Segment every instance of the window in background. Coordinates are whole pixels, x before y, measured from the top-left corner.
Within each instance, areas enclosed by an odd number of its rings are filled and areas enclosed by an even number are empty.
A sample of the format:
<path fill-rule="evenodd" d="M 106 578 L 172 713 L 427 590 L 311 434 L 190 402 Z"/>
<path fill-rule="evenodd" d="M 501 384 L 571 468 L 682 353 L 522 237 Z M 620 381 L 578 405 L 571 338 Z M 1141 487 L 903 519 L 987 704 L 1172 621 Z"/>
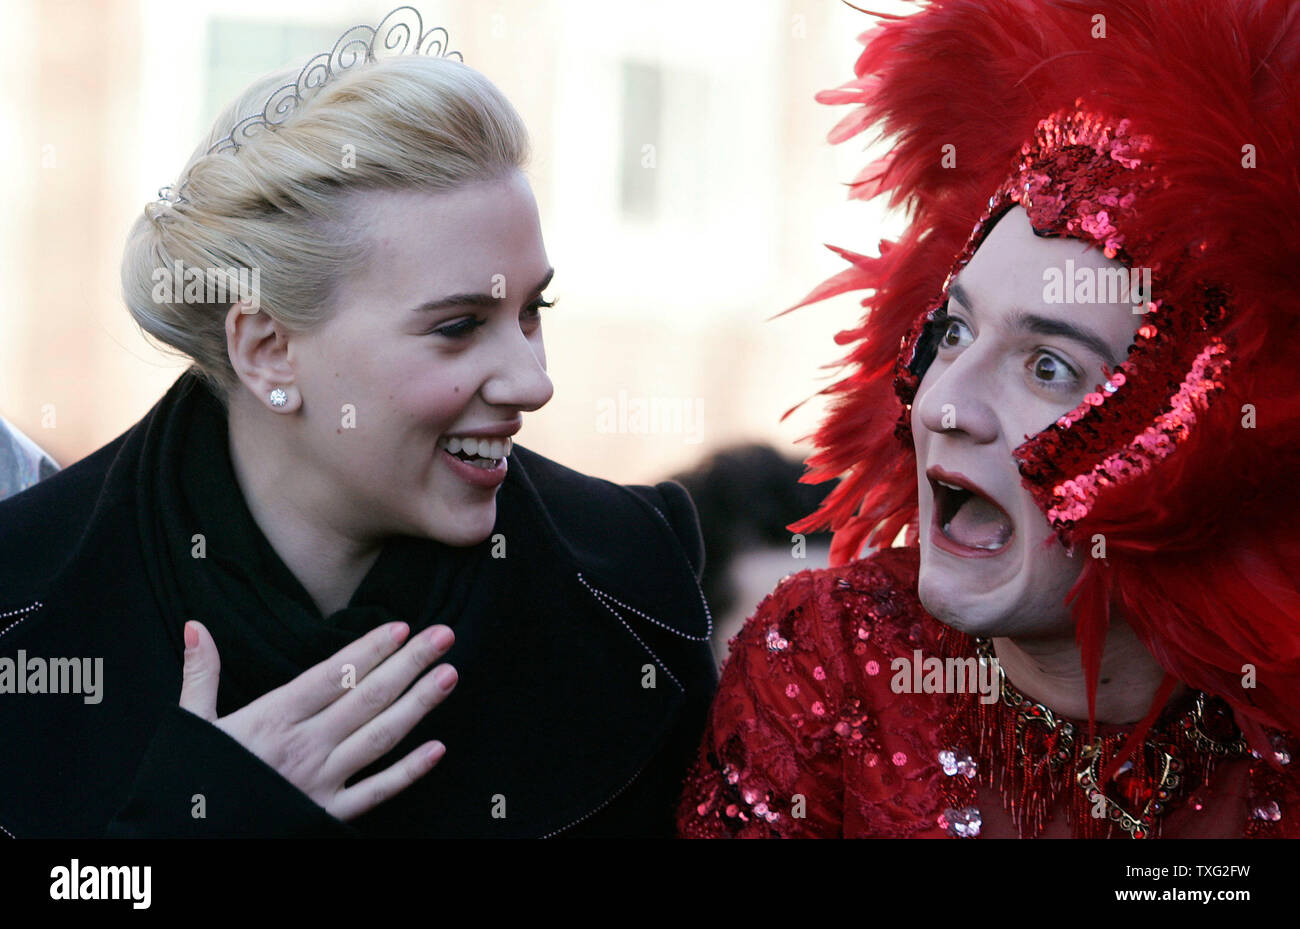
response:
<path fill-rule="evenodd" d="M 298 22 L 267 22 L 216 17 L 209 21 L 207 33 L 207 65 L 204 85 L 202 126 L 210 126 L 222 108 L 235 98 L 250 82 L 261 75 L 291 63 L 303 64 L 312 56 L 331 48 L 348 24 L 334 26 L 308 25 Z"/>
<path fill-rule="evenodd" d="M 658 154 L 653 143 L 661 137 L 663 97 L 661 69 L 655 65 L 625 60 L 622 64 L 622 149 L 620 163 L 620 206 L 625 217 L 638 220 L 653 221 L 659 212 L 657 181 L 659 174 L 653 167 Z"/>

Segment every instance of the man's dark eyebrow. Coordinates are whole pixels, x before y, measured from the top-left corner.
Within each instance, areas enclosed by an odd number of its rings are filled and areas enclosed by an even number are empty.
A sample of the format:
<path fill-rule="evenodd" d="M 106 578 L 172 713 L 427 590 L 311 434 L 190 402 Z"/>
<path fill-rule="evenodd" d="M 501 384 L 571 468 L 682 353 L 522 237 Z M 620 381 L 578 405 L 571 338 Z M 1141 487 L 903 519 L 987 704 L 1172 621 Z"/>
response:
<path fill-rule="evenodd" d="M 1057 319 L 1045 317 L 1016 310 L 1010 317 L 1009 322 L 1012 328 L 1021 329 L 1035 334 L 1068 338 L 1085 346 L 1105 360 L 1108 366 L 1115 367 L 1117 363 L 1111 353 L 1111 349 L 1101 337 L 1091 330 Z M 949 286 L 949 295 L 973 313 L 977 310 L 961 284 L 954 282 Z"/>
<path fill-rule="evenodd" d="M 465 293 L 451 295 L 434 300 L 428 301 L 414 308 L 412 313 L 424 313 L 454 307 L 477 307 L 492 308 L 501 303 L 501 299 L 486 293 Z M 540 282 L 529 292 L 530 296 L 540 293 L 550 282 L 554 274 L 554 268 L 549 268 Z"/>

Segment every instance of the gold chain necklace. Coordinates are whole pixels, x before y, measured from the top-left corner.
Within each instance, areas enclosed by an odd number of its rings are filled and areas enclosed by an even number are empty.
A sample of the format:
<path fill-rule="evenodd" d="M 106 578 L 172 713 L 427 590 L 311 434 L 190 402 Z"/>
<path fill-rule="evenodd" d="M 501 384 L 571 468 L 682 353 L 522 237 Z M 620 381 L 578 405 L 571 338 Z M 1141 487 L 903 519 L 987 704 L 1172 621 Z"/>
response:
<path fill-rule="evenodd" d="M 975 639 L 976 654 L 981 662 L 993 661 L 998 673 L 999 699 L 990 704 L 975 701 L 976 726 L 961 723 L 973 715 L 969 703 L 958 713 L 951 736 L 966 744 L 977 743 L 980 782 L 997 787 L 1019 833 L 1040 834 L 1050 808 L 1063 791 L 1072 786 L 1067 810 L 1077 835 L 1092 837 L 1108 836 L 1115 827 L 1135 839 L 1158 835 L 1162 818 L 1193 782 L 1207 783 L 1217 760 L 1247 754 L 1249 749 L 1224 702 L 1195 691 L 1190 709 L 1173 721 L 1153 726 L 1145 741 L 1121 767 L 1108 785 L 1098 783 L 1104 770 L 1128 738 L 1123 732 L 1088 741 L 1075 724 L 1012 687 L 994 656 L 990 639 Z M 960 809 L 963 802 L 973 810 L 974 788 L 968 777 L 951 780 L 949 806 Z"/>

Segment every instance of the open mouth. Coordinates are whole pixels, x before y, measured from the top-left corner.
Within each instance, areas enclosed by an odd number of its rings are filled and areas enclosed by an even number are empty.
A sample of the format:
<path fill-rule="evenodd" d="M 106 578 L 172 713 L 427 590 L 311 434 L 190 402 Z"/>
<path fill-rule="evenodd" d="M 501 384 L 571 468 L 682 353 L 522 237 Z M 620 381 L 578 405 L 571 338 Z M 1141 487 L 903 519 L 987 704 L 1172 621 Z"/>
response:
<path fill-rule="evenodd" d="M 439 440 L 438 445 L 456 458 L 482 470 L 492 470 L 501 466 L 501 460 L 509 455 L 512 449 L 512 441 L 510 437 L 495 438 L 451 437 L 444 436 Z"/>
<path fill-rule="evenodd" d="M 1008 514 L 997 504 L 982 494 L 965 487 L 930 477 L 935 509 L 935 522 L 944 537 L 960 546 L 986 552 L 994 552 L 1006 547 L 1014 533 L 1013 524 Z"/>

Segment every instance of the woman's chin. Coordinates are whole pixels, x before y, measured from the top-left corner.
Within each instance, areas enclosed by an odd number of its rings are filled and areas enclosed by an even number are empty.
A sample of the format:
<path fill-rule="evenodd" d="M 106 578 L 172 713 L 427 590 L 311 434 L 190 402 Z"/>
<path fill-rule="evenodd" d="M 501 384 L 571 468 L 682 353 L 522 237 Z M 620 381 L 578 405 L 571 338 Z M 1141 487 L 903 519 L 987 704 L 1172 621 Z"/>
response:
<path fill-rule="evenodd" d="M 431 512 L 424 514 L 417 522 L 418 528 L 410 534 L 422 536 L 455 547 L 470 547 L 480 544 L 491 536 L 495 526 L 497 513 L 496 500 L 493 498 L 485 501 L 468 504 L 464 502 L 440 504 Z"/>

